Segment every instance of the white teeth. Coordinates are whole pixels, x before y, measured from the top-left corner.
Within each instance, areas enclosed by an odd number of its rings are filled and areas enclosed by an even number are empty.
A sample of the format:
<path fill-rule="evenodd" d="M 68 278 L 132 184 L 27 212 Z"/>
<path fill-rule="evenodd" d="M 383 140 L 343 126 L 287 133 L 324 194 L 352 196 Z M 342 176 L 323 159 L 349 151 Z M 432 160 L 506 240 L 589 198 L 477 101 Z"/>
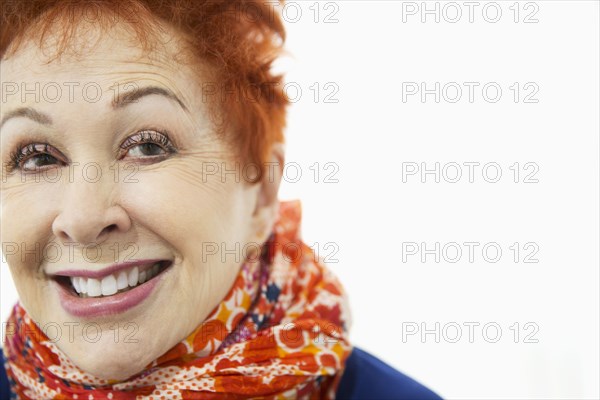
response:
<path fill-rule="evenodd" d="M 103 278 L 101 282 L 101 291 L 102 295 L 107 296 L 114 294 L 117 292 L 117 283 L 115 278 L 112 274 Z"/>
<path fill-rule="evenodd" d="M 89 297 L 110 296 L 120 291 L 128 290 L 129 287 L 134 287 L 151 279 L 159 273 L 160 269 L 160 262 L 141 272 L 138 267 L 133 267 L 129 272 L 121 271 L 117 275 L 111 274 L 101 279 L 97 279 L 81 277 L 70 277 L 71 283 L 76 292 L 85 297 Z"/>
<path fill-rule="evenodd" d="M 88 290 L 87 289 L 87 279 L 82 277 L 80 277 L 79 280 L 79 284 L 81 292 L 87 294 Z"/>
<path fill-rule="evenodd" d="M 140 284 L 145 282 L 146 280 L 146 271 L 143 271 L 139 273 L 139 282 Z"/>
<path fill-rule="evenodd" d="M 138 267 L 134 267 L 130 272 L 128 276 L 128 280 L 129 286 L 133 287 L 137 285 L 138 281 L 139 274 L 139 270 Z"/>
<path fill-rule="evenodd" d="M 117 290 L 121 290 L 127 288 L 128 286 L 128 278 L 126 272 L 122 271 L 121 271 L 118 276 L 117 281 Z"/>
<path fill-rule="evenodd" d="M 81 291 L 79 283 L 80 278 L 78 277 L 70 277 L 71 281 L 75 289 L 79 294 Z"/>
<path fill-rule="evenodd" d="M 87 283 L 87 294 L 91 297 L 96 297 L 101 295 L 102 293 L 101 287 L 101 283 L 99 280 L 92 278 L 88 278 Z"/>

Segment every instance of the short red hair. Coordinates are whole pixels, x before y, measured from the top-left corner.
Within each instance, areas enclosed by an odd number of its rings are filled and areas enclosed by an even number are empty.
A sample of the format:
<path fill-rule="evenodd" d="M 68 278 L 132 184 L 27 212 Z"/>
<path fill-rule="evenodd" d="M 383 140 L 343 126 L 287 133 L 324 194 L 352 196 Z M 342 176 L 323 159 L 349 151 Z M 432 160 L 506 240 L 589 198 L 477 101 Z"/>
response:
<path fill-rule="evenodd" d="M 193 55 L 209 65 L 216 80 L 215 84 L 225 95 L 218 95 L 218 111 L 222 118 L 221 128 L 229 128 L 234 149 L 239 152 L 237 157 L 244 163 L 254 163 L 260 166 L 263 172 L 272 144 L 283 141 L 287 106 L 289 102 L 282 88 L 282 76 L 271 73 L 272 63 L 280 53 L 285 39 L 285 30 L 281 19 L 271 3 L 260 1 L 229 0 L 2 0 L 0 30 L 0 59 L 4 59 L 16 51 L 21 43 L 28 39 L 39 39 L 40 47 L 51 29 L 56 29 L 56 21 L 61 20 L 58 47 L 60 56 L 73 36 L 75 22 L 94 14 L 100 26 L 107 27 L 114 16 L 124 19 L 133 30 L 144 49 L 151 48 L 158 21 L 166 23 L 181 33 Z"/>

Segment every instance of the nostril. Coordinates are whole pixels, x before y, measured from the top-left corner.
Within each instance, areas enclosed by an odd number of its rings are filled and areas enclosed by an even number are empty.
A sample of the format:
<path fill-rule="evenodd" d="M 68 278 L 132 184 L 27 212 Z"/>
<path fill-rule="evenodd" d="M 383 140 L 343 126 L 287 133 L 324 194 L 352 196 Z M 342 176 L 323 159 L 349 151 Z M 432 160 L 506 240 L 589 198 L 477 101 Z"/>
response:
<path fill-rule="evenodd" d="M 59 213 L 52 224 L 52 229 L 55 236 L 63 241 L 68 242 L 74 242 L 82 245 L 93 244 L 98 244 L 106 240 L 113 233 L 122 231 L 125 232 L 129 230 L 131 226 L 131 221 L 125 210 L 120 207 L 116 206 L 101 210 L 97 207 L 93 210 L 82 208 L 74 208 L 70 207 Z"/>
<path fill-rule="evenodd" d="M 71 239 L 69 235 L 66 232 L 62 231 L 59 234 L 60 239 L 64 241 L 70 241 Z"/>
<path fill-rule="evenodd" d="M 115 224 L 111 224 L 103 229 L 99 236 L 101 237 L 106 235 L 117 229 L 117 225 Z"/>

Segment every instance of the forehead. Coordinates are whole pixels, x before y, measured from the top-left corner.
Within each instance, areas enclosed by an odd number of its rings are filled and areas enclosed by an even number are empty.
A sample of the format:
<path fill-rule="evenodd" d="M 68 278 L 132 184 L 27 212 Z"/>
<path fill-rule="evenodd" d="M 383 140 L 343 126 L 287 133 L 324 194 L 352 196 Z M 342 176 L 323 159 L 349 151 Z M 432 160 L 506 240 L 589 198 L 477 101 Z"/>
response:
<path fill-rule="evenodd" d="M 108 29 L 82 23 L 77 27 L 77 33 L 64 48 L 59 48 L 58 40 L 51 35 L 44 42 L 42 47 L 37 41 L 31 40 L 25 41 L 15 53 L 0 62 L 2 87 L 2 104 L 8 106 L 15 103 L 30 106 L 32 102 L 45 103 L 69 102 L 74 104 L 81 102 L 104 104 L 112 102 L 118 94 L 147 86 L 156 86 L 168 89 L 187 104 L 193 104 L 201 79 L 198 66 L 194 68 L 188 61 L 190 57 L 184 58 L 185 51 L 182 40 L 173 30 L 163 29 L 150 49 L 143 49 L 132 33 L 126 26 L 116 25 Z"/>

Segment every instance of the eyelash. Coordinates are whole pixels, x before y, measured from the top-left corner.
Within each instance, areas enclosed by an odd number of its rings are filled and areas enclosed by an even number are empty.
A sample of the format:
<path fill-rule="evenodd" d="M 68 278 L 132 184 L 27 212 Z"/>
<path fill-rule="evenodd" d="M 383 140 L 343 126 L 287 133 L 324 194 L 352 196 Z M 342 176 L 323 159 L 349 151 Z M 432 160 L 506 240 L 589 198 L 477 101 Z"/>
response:
<path fill-rule="evenodd" d="M 20 142 L 10 154 L 10 160 L 4 165 L 8 173 L 22 168 L 22 163 L 37 155 L 47 155 L 54 158 L 60 163 L 62 162 L 53 154 L 59 153 L 53 146 L 48 143 L 45 142 L 41 143 L 30 143 L 26 145 Z M 122 150 L 127 151 L 135 146 L 148 143 L 159 145 L 165 151 L 169 154 L 177 152 L 169 138 L 168 133 L 163 131 L 145 129 L 127 138 L 119 147 Z M 160 157 L 160 156 L 146 156 L 145 158 L 151 158 Z M 43 146 L 42 150 L 39 146 Z M 121 156 L 119 159 L 125 158 Z"/>
<path fill-rule="evenodd" d="M 156 130 L 151 130 L 145 129 L 127 138 L 120 147 L 123 150 L 128 150 L 137 145 L 148 143 L 158 144 L 160 147 L 168 153 L 175 153 L 176 149 L 171 141 L 167 132 Z"/>
<path fill-rule="evenodd" d="M 56 158 L 49 149 L 55 149 L 47 143 L 31 143 L 24 145 L 20 143 L 16 147 L 16 148 L 10 155 L 10 160 L 6 163 L 5 167 L 8 173 L 10 173 L 17 169 L 21 168 L 21 163 L 36 155 L 48 155 L 54 158 Z M 39 146 L 43 146 L 43 150 L 39 150 Z"/>

